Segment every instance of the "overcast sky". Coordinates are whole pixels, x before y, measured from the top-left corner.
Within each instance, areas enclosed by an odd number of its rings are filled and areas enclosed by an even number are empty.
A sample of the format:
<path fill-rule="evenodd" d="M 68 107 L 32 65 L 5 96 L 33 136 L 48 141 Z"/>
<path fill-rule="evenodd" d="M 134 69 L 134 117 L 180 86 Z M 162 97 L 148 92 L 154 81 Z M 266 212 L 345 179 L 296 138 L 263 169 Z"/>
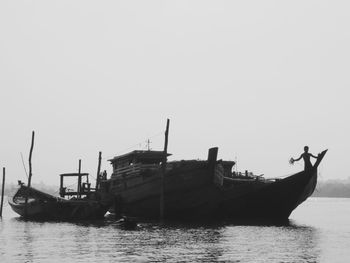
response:
<path fill-rule="evenodd" d="M 350 176 L 348 170 L 350 143 L 349 101 L 350 97 L 350 21 L 348 1 L 219 1 L 163 1 L 23 1 L 1 0 L 0 5 L 0 166 L 7 167 L 7 182 L 26 178 L 21 159 L 21 151 L 27 164 L 32 129 L 36 131 L 33 159 L 33 183 L 59 184 L 57 174 L 78 171 L 78 159 L 82 159 L 83 171 L 96 175 L 98 151 L 103 153 L 102 168 L 111 171 L 107 158 L 146 146 L 144 141 L 151 137 L 153 149 L 162 150 L 166 118 L 170 118 L 169 152 L 173 154 L 172 159 L 206 158 L 208 147 L 219 146 L 219 158 L 238 160 L 238 170 L 249 170 L 268 177 L 283 176 L 303 169 L 303 162 L 292 166 L 288 164 L 289 157 L 298 157 L 306 144 L 314 155 L 328 147 L 329 151 L 320 169 L 322 179 L 344 179 Z"/>

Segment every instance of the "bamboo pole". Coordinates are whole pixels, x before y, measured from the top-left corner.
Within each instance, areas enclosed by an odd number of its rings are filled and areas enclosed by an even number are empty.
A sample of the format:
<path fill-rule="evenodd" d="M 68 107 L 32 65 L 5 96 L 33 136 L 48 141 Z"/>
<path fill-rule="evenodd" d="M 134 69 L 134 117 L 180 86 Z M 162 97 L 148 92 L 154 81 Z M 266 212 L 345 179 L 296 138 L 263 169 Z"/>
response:
<path fill-rule="evenodd" d="M 167 155 L 168 140 L 169 128 L 169 124 L 170 120 L 168 118 L 167 121 L 165 134 L 165 138 L 163 154 L 163 159 L 161 167 L 161 176 L 160 203 L 160 220 L 163 221 L 164 217 L 164 178 L 166 169 Z"/>
<path fill-rule="evenodd" d="M 2 217 L 3 203 L 4 194 L 5 178 L 5 167 L 3 167 L 3 174 L 2 185 L 1 200 L 0 213 L 0 217 Z"/>
<path fill-rule="evenodd" d="M 30 151 L 29 158 L 29 170 L 28 185 L 26 186 L 31 187 L 31 183 L 32 171 L 32 162 L 31 164 L 32 155 L 34 144 L 34 138 L 35 134 L 33 130 L 32 133 L 32 138 Z"/>
<path fill-rule="evenodd" d="M 32 168 L 32 162 L 31 164 L 32 155 L 34 144 L 34 139 L 35 133 L 36 132 L 32 131 L 32 136 L 30 152 L 29 157 L 29 172 L 27 188 L 27 192 L 25 200 L 25 217 L 27 217 L 27 212 L 28 200 L 29 190 L 31 186 Z"/>
<path fill-rule="evenodd" d="M 98 160 L 98 167 L 97 172 L 96 183 L 95 187 L 96 191 L 98 190 L 100 181 L 100 173 L 101 165 L 102 153 L 100 150 Z"/>

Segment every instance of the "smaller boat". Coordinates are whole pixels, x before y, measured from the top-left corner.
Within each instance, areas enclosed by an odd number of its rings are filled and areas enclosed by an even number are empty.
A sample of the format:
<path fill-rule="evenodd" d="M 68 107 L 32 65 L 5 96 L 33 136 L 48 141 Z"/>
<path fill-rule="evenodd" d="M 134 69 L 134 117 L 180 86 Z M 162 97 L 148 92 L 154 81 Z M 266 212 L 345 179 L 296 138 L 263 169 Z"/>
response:
<path fill-rule="evenodd" d="M 61 174 L 61 183 L 59 191 L 61 196 L 55 196 L 41 191 L 32 187 L 28 187 L 19 181 L 19 188 L 13 197 L 9 199 L 9 203 L 14 212 L 27 219 L 48 220 L 67 221 L 93 219 L 98 219 L 103 218 L 111 204 L 110 200 L 106 194 L 104 194 L 104 182 L 100 180 L 99 189 L 92 189 L 88 180 L 88 173 L 70 173 L 68 174 Z M 78 179 L 78 186 L 76 191 L 68 189 L 62 185 L 65 177 L 74 177 Z M 86 182 L 82 182 L 82 178 L 86 178 Z"/>
<path fill-rule="evenodd" d="M 32 187 L 31 188 L 32 166 L 31 160 L 34 143 L 34 132 L 33 130 L 29 159 L 29 173 L 27 186 L 19 180 L 19 188 L 12 198 L 9 199 L 9 203 L 14 212 L 27 219 L 52 220 L 67 221 L 103 218 L 112 203 L 107 193 L 108 183 L 106 183 L 106 173 L 100 174 L 101 156 L 102 152 L 99 152 L 99 158 L 97 174 L 96 186 L 93 190 L 89 181 L 89 177 L 88 173 L 81 173 L 81 160 L 79 160 L 79 173 L 68 173 L 60 175 L 60 180 L 59 197 L 41 191 Z M 77 190 L 71 190 L 64 186 L 64 179 L 68 177 L 77 179 Z"/>

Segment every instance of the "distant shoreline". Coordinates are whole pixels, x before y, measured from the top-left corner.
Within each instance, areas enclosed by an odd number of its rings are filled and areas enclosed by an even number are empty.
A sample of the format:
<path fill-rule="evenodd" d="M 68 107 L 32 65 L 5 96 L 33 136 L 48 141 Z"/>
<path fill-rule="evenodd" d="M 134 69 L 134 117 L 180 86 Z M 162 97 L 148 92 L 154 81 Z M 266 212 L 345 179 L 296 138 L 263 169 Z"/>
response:
<path fill-rule="evenodd" d="M 333 197 L 346 198 L 350 198 L 350 180 L 348 179 L 346 180 L 333 180 L 319 181 L 314 192 L 312 196 L 315 197 Z"/>
<path fill-rule="evenodd" d="M 330 196 L 316 195 L 314 194 L 310 197 L 319 198 L 350 198 L 350 196 Z"/>

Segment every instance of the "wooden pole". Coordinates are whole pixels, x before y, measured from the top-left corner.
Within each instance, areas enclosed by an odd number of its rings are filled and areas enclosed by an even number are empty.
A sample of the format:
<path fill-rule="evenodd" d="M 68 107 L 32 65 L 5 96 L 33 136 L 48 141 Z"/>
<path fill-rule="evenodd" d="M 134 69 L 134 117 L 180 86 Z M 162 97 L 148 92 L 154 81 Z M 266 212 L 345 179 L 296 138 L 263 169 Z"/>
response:
<path fill-rule="evenodd" d="M 63 197 L 65 196 L 63 190 L 64 180 L 64 176 L 62 175 L 60 175 L 60 196 Z"/>
<path fill-rule="evenodd" d="M 5 167 L 3 167 L 3 174 L 2 185 L 1 200 L 0 213 L 0 217 L 2 217 L 3 203 L 4 194 L 5 178 Z"/>
<path fill-rule="evenodd" d="M 34 136 L 35 134 L 33 130 L 32 132 L 32 138 L 30 151 L 29 158 L 29 170 L 28 185 L 27 183 L 28 188 L 31 187 L 31 183 L 32 171 L 32 162 L 31 164 L 32 155 L 34 144 Z"/>
<path fill-rule="evenodd" d="M 102 152 L 99 152 L 98 165 L 97 173 L 96 182 L 95 189 L 98 190 L 100 181 L 100 172 L 101 166 Z"/>
<path fill-rule="evenodd" d="M 80 191 L 81 193 L 81 159 L 79 159 L 79 167 L 78 174 L 79 172 L 78 179 L 77 193 L 77 197 L 80 198 L 81 196 Z"/>
<path fill-rule="evenodd" d="M 165 140 L 163 154 L 163 159 L 161 167 L 161 180 L 160 199 L 160 220 L 162 221 L 164 218 L 164 178 L 166 170 L 167 154 L 168 140 L 169 128 L 169 124 L 170 120 L 168 118 L 167 121 L 165 135 Z"/>
<path fill-rule="evenodd" d="M 29 156 L 29 172 L 27 188 L 27 192 L 25 200 L 25 219 L 27 216 L 27 212 L 28 200 L 29 190 L 31 186 L 32 168 L 32 162 L 31 164 L 32 155 L 34 144 L 34 139 L 35 133 L 36 132 L 32 131 L 32 135 L 31 146 Z"/>

